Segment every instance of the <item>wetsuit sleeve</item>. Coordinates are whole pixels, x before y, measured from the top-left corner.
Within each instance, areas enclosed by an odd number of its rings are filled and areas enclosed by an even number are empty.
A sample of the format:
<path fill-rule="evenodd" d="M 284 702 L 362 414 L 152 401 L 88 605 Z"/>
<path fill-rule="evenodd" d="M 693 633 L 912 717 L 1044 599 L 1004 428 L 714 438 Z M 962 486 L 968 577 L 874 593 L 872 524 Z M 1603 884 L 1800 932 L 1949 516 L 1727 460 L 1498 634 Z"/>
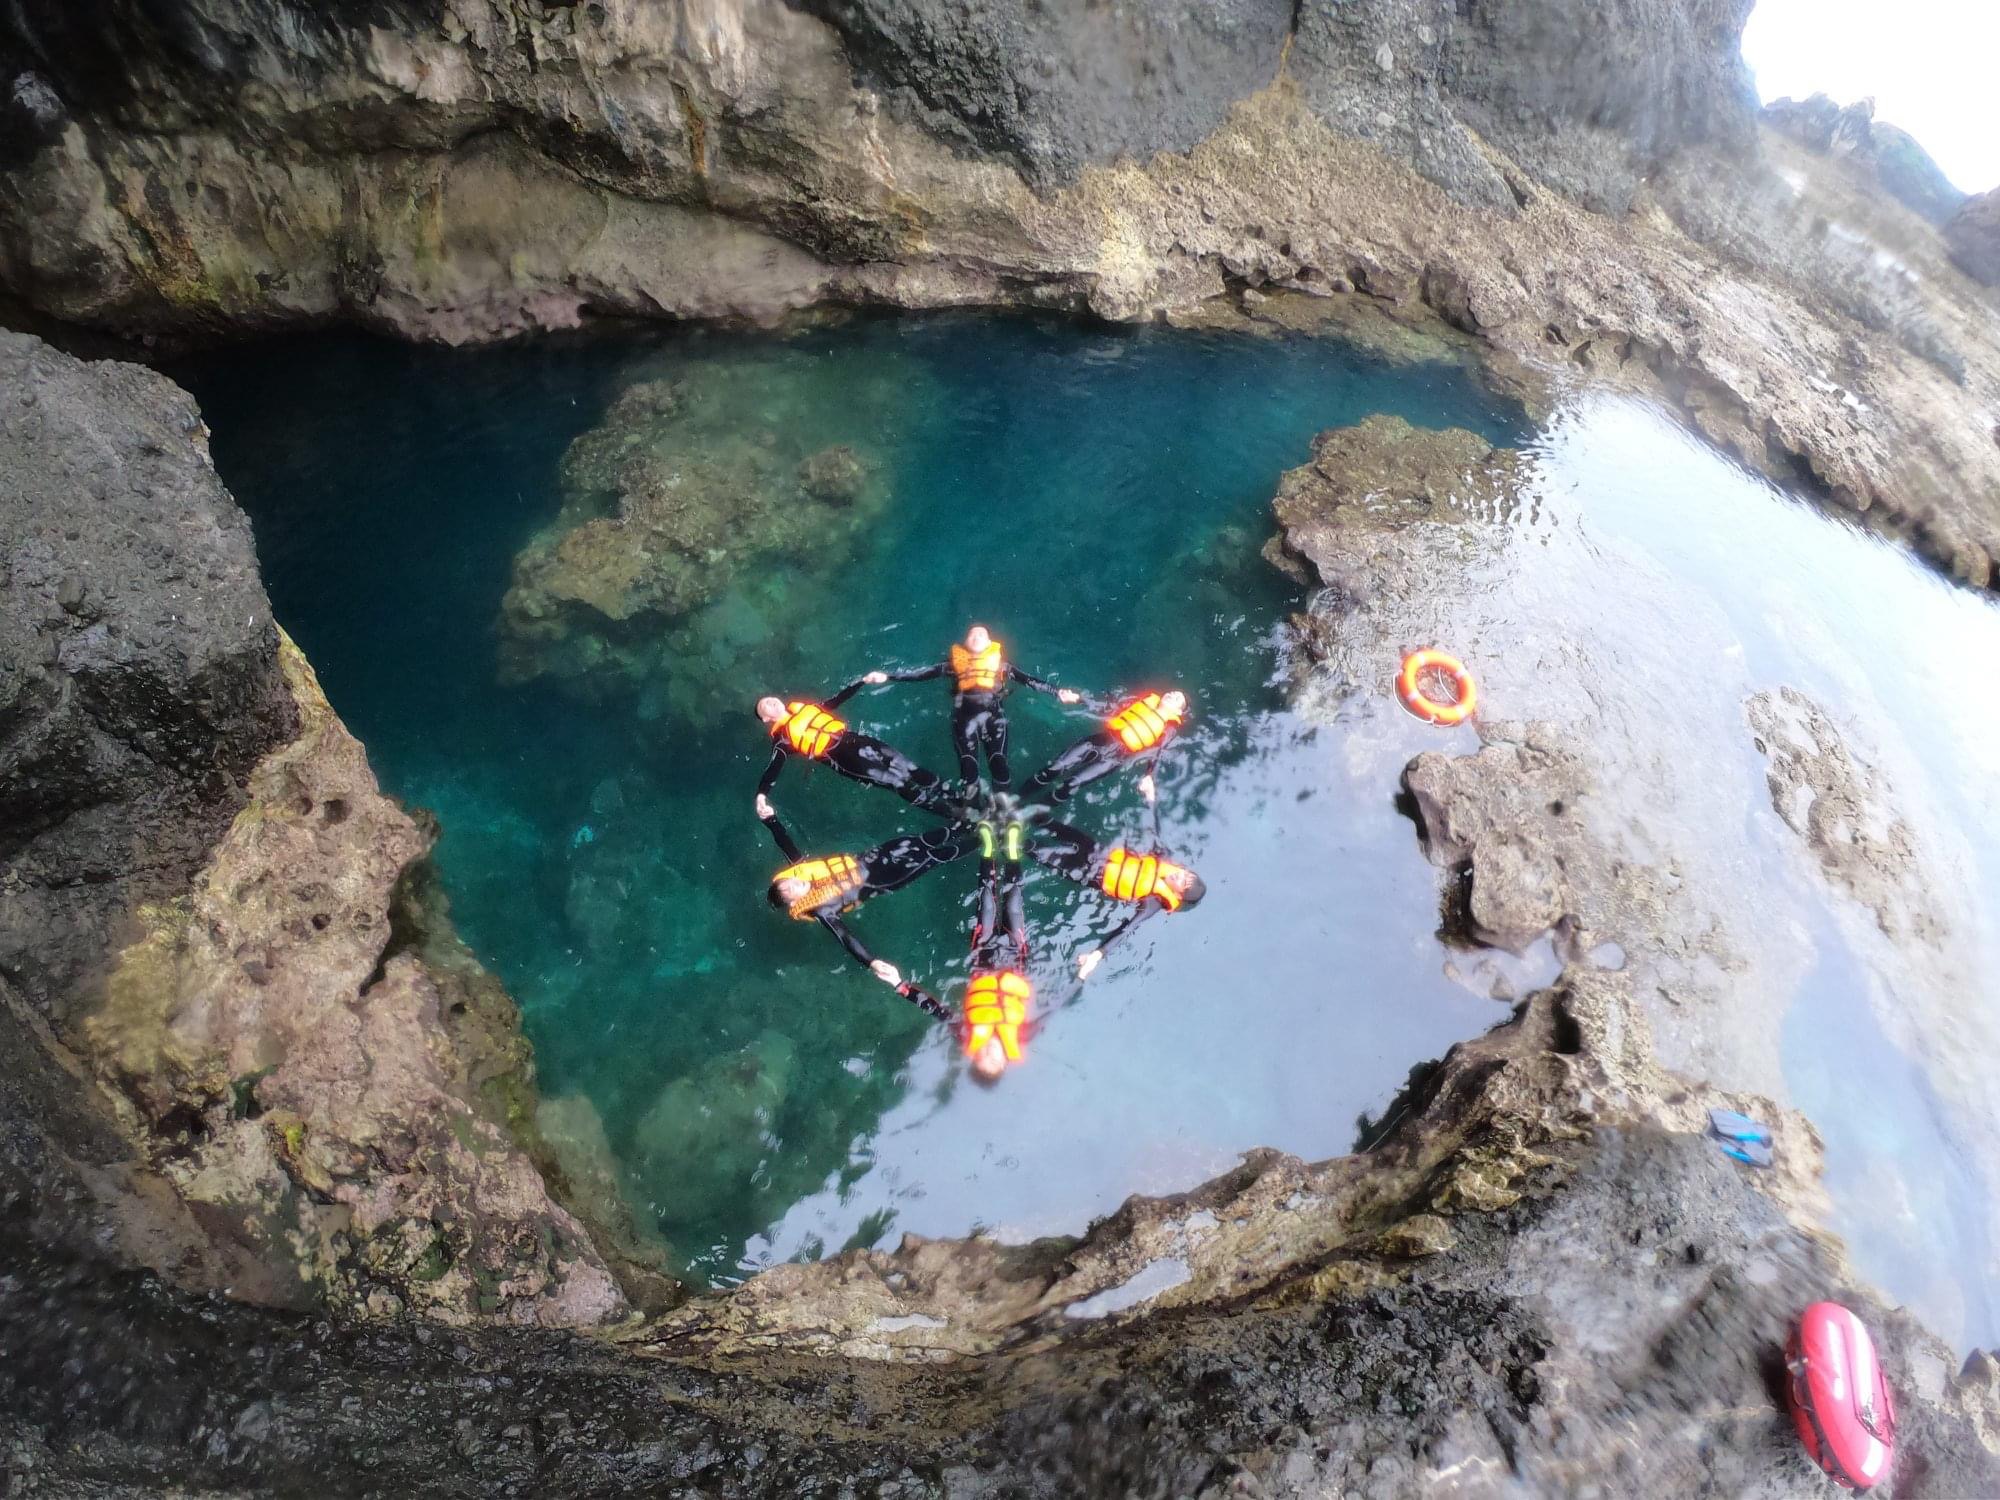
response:
<path fill-rule="evenodd" d="M 817 919 L 833 935 L 855 962 L 865 968 L 870 967 L 874 961 L 874 956 L 837 915 L 821 915 Z"/>
<path fill-rule="evenodd" d="M 867 683 L 864 676 L 846 684 L 825 700 L 822 705 L 829 710 L 839 708 L 855 695 Z"/>
<path fill-rule="evenodd" d="M 941 1022 L 951 1022 L 951 1013 L 941 1001 L 913 981 L 907 981 L 897 989 L 901 995 L 928 1015 Z"/>
<path fill-rule="evenodd" d="M 927 680 L 942 676 L 950 670 L 949 664 L 940 662 L 924 667 L 890 671 L 886 673 L 888 680 L 894 682 L 909 682 Z"/>
<path fill-rule="evenodd" d="M 774 751 L 773 757 L 759 783 L 757 789 L 760 794 L 768 795 L 778 780 L 789 751 L 782 746 Z"/>
<path fill-rule="evenodd" d="M 789 861 L 797 864 L 804 856 L 774 812 L 772 816 L 761 820 L 769 831 L 783 856 Z"/>
<path fill-rule="evenodd" d="M 1061 690 L 1055 685 L 1031 674 L 1010 662 L 1007 667 L 1011 679 L 1031 689 L 1053 696 Z"/>
<path fill-rule="evenodd" d="M 1149 899 L 1141 904 L 1139 908 L 1111 931 L 1097 946 L 1097 952 L 1108 954 L 1112 948 L 1143 922 L 1165 908 L 1159 903 Z"/>

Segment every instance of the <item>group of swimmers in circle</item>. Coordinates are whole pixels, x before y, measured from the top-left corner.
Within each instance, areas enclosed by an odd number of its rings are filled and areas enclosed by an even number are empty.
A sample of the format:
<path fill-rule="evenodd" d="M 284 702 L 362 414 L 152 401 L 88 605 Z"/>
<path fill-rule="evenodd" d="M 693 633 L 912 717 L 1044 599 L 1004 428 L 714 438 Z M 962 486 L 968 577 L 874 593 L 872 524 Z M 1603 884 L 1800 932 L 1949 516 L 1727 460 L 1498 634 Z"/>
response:
<path fill-rule="evenodd" d="M 773 745 L 773 756 L 758 786 L 755 809 L 788 863 L 769 881 L 769 903 L 795 920 L 819 922 L 860 965 L 939 1021 L 954 1026 L 975 1078 L 991 1083 L 1019 1060 L 1035 1024 L 1031 950 L 1021 894 L 1024 857 L 1135 911 L 1077 962 L 1078 979 L 1087 980 L 1110 947 L 1149 915 L 1193 907 L 1206 891 L 1197 873 L 1157 852 L 1101 843 L 1055 815 L 1083 787 L 1141 760 L 1140 792 L 1157 815 L 1156 771 L 1160 755 L 1188 719 L 1189 701 L 1179 689 L 1147 693 L 1109 704 L 1045 681 L 1019 668 L 984 626 L 974 625 L 942 662 L 914 669 L 869 672 L 820 701 L 765 696 L 755 708 Z M 976 851 L 979 857 L 979 901 L 971 933 L 971 973 L 957 1012 L 862 943 L 843 919 L 858 906 Z M 920 833 L 900 835 L 857 854 L 805 855 L 780 820 L 770 797 L 787 762 L 797 757 L 825 764 L 847 779 L 886 789 L 940 822 Z M 950 784 L 885 742 L 852 727 L 838 712 L 864 687 L 948 678 L 959 780 Z M 1015 683 L 1100 714 L 1099 724 L 1013 790 L 1004 698 Z"/>

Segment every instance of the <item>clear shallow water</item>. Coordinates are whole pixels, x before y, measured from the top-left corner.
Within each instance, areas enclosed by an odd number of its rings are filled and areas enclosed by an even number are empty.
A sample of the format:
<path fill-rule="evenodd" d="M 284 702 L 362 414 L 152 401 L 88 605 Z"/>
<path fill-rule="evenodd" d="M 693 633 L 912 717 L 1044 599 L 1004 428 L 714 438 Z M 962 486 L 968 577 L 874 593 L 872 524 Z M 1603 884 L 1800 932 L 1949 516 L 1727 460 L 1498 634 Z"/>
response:
<path fill-rule="evenodd" d="M 1257 1144 L 1321 1156 L 1344 1150 L 1417 1064 L 1506 1014 L 1445 974 L 1433 877 L 1385 780 L 1353 774 L 1337 737 L 1292 717 L 1272 687 L 1274 626 L 1295 598 L 1260 558 L 1275 481 L 1321 429 L 1382 411 L 1513 440 L 1508 418 L 1448 367 L 1390 369 L 1334 343 L 1203 337 L 1014 319 L 870 320 L 793 337 L 655 330 L 446 352 L 341 337 L 263 346 L 180 372 L 203 401 L 221 473 L 253 517 L 272 599 L 391 790 L 442 815 L 441 865 L 461 930 L 519 997 L 549 1097 L 569 1134 L 594 1112 L 641 1214 L 688 1273 L 727 1283 L 771 1261 L 982 1226 L 1009 1240 L 1076 1230 L 1132 1193 L 1191 1187 Z M 1000 1089 L 967 1086 L 949 1036 L 850 964 L 817 929 L 773 916 L 761 888 L 778 859 L 749 809 L 766 746 L 748 708 L 760 692 L 821 693 L 872 665 L 929 660 L 974 617 L 989 622 L 1029 670 L 1095 690 L 1172 680 L 1191 691 L 1200 719 L 1162 775 L 1166 840 L 1211 886 L 1199 909 L 1146 925 L 1052 1021 Z M 628 382 L 664 376 L 770 390 L 768 409 L 745 397 L 744 423 L 787 420 L 802 380 L 819 382 L 830 439 L 852 442 L 890 474 L 892 507 L 863 545 L 744 580 L 696 619 L 685 660 L 657 690 L 586 706 L 544 684 L 498 685 L 494 623 L 514 553 L 556 512 L 560 455 Z M 955 997 L 974 876 L 968 862 L 865 909 L 855 925 L 875 950 Z M 779 806 L 809 850 L 857 849 L 922 822 L 887 795 L 790 768 Z M 943 688 L 920 683 L 863 696 L 847 715 L 941 771 L 950 769 Z M 1044 993 L 1111 917 L 1072 887 L 1043 874 L 1027 897 Z M 1030 694 L 1012 699 L 1018 775 L 1092 726 Z M 1144 827 L 1129 783 L 1087 793 L 1074 820 L 1107 836 Z M 878 396 L 885 369 L 908 390 L 886 419 Z M 839 429 L 843 392 L 867 388 L 848 434 Z M 1405 757 L 1438 739 L 1410 720 Z"/>
<path fill-rule="evenodd" d="M 1717 917 L 1680 962 L 1657 954 L 1649 1004 L 1664 1061 L 1689 1075 L 1775 1098 L 1806 1113 L 1823 1139 L 1830 1218 L 1862 1274 L 1962 1348 L 2000 1341 L 2000 1020 L 1990 981 L 2000 956 L 2000 702 L 1966 664 L 2000 659 L 2000 613 L 1991 599 L 1951 585 L 1899 546 L 1781 495 L 1641 405 L 1606 399 L 1578 403 L 1530 441 L 1544 477 L 1534 504 L 1479 581 L 1480 602 L 1445 627 L 1479 669 L 1488 718 L 1547 718 L 1582 729 L 1609 773 L 1597 796 L 1604 830 Z M 1861 765 L 1858 812 L 1828 794 L 1825 838 L 1838 851 L 1853 837 L 1874 851 L 1875 884 L 1851 891 L 1827 880 L 1774 807 L 1747 702 L 1784 685 L 1817 703 Z M 1690 998 L 1718 984 L 1728 1003 L 1712 1012 Z"/>

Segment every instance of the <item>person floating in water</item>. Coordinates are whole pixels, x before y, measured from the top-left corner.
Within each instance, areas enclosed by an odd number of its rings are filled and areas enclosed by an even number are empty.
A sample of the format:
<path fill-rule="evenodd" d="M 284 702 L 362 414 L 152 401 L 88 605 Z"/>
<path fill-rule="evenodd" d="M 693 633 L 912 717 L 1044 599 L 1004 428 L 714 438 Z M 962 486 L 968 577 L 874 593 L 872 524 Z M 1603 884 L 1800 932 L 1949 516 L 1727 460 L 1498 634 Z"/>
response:
<path fill-rule="evenodd" d="M 884 674 L 872 673 L 840 689 L 823 704 L 765 696 L 757 701 L 756 710 L 774 744 L 773 756 L 757 788 L 760 804 L 770 795 L 787 761 L 796 755 L 824 763 L 849 779 L 891 790 L 915 807 L 942 817 L 956 817 L 959 809 L 949 787 L 936 775 L 882 741 L 853 730 L 832 712 L 863 686 L 888 680 Z"/>
<path fill-rule="evenodd" d="M 963 644 L 953 644 L 946 661 L 920 668 L 870 673 L 863 681 L 920 681 L 951 674 L 954 683 L 952 735 L 958 757 L 960 782 L 968 792 L 979 782 L 980 755 L 983 750 L 996 790 L 1008 790 L 1012 778 L 1007 758 L 1008 728 L 1002 701 L 1008 684 L 1014 682 L 1054 696 L 1067 705 L 1080 702 L 1083 696 L 1075 690 L 1057 687 L 1022 670 L 1006 658 L 1004 648 L 983 625 L 972 625 Z"/>
<path fill-rule="evenodd" d="M 1137 904 L 1138 909 L 1093 949 L 1078 957 L 1078 976 L 1087 979 L 1103 960 L 1106 952 L 1147 918 L 1161 911 L 1172 913 L 1196 906 L 1206 894 L 1206 886 L 1196 871 L 1155 854 L 1141 854 L 1118 844 L 1107 849 L 1079 829 L 1049 818 L 1038 829 L 1054 844 L 1039 843 L 1030 851 L 1033 859 L 1071 880 L 1094 888 L 1115 901 Z"/>
<path fill-rule="evenodd" d="M 949 1021 L 950 1013 L 943 1003 L 900 973 L 896 966 L 873 955 L 842 919 L 844 914 L 879 895 L 901 889 L 917 879 L 982 847 L 977 828 L 960 823 L 893 838 L 858 855 L 838 854 L 809 859 L 802 854 L 765 796 L 759 793 L 756 810 L 790 864 L 771 878 L 767 894 L 771 905 L 799 921 L 817 920 L 855 961 L 934 1018 Z"/>
<path fill-rule="evenodd" d="M 1103 728 L 1071 745 L 1023 784 L 1023 801 L 1034 801 L 1045 793 L 1050 803 L 1061 804 L 1084 787 L 1145 754 L 1148 768 L 1141 782 L 1142 793 L 1151 804 L 1155 794 L 1153 775 L 1162 751 L 1186 721 L 1188 703 L 1185 693 L 1176 690 L 1149 694 L 1128 701 L 1107 718 Z"/>
<path fill-rule="evenodd" d="M 1021 893 L 1021 859 L 1024 835 L 1023 825 L 1010 819 L 999 829 L 984 820 L 976 826 L 981 848 L 979 908 L 972 934 L 971 976 L 963 999 L 960 1038 L 975 1078 L 987 1083 L 996 1081 L 1010 1063 L 1019 1061 L 1030 1027 L 1029 1011 L 1033 1001 L 1033 985 L 1027 974 L 1029 944 Z M 996 864 L 996 852 L 1003 854 L 1004 862 Z"/>

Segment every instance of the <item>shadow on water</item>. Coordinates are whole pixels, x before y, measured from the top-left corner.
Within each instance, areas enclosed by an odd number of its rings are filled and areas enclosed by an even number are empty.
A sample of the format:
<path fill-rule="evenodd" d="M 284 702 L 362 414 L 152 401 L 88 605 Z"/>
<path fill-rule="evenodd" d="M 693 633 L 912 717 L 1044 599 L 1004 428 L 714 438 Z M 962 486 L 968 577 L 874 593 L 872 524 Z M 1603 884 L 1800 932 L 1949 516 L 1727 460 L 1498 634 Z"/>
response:
<path fill-rule="evenodd" d="M 1512 440 L 1508 419 L 1450 367 L 1385 367 L 1339 344 L 1110 330 L 1021 318 L 868 319 L 794 336 L 648 329 L 449 352 L 334 336 L 243 350 L 179 372 L 203 401 L 222 475 L 252 515 L 274 604 L 393 792 L 442 815 L 441 865 L 461 930 L 520 998 L 547 1097 L 600 1124 L 632 1197 L 688 1272 L 725 1284 L 770 1261 L 983 1226 L 1008 1239 L 1076 1230 L 1132 1192 L 1188 1188 L 1256 1144 L 1327 1156 L 1353 1144 L 1356 1120 L 1386 1107 L 1415 1063 L 1504 1018 L 1499 1006 L 1446 975 L 1432 874 L 1386 787 L 1349 769 L 1337 731 L 1293 718 L 1273 687 L 1275 624 L 1297 601 L 1259 556 L 1278 473 L 1304 460 L 1313 433 L 1381 410 Z M 1191 691 L 1200 718 L 1162 772 L 1168 847 L 1201 869 L 1212 891 L 1198 911 L 1150 924 L 1056 1015 L 1001 1089 L 967 1088 L 951 1038 L 848 963 L 816 929 L 775 919 L 761 895 L 776 858 L 749 809 L 766 750 L 748 709 L 759 692 L 821 693 L 869 667 L 930 660 L 975 617 L 988 622 L 1032 672 L 1097 690 L 1174 681 Z M 745 427 L 822 419 L 889 477 L 890 508 L 862 540 L 740 578 L 681 628 L 644 687 L 586 704 L 543 683 L 500 685 L 494 625 L 515 555 L 557 512 L 561 455 L 633 379 L 664 377 L 730 393 Z M 973 884 L 966 865 L 868 908 L 855 923 L 875 950 L 955 997 Z M 778 804 L 810 850 L 858 848 L 921 821 L 893 799 L 792 767 Z M 847 716 L 946 771 L 945 692 L 932 682 L 865 693 Z M 1028 893 L 1045 992 L 1116 914 L 1046 875 Z M 1015 694 L 1015 763 L 1026 771 L 1092 725 L 1040 698 Z M 1129 785 L 1086 793 L 1073 820 L 1108 836 L 1144 828 Z M 1411 722 L 1408 753 L 1437 742 Z"/>

